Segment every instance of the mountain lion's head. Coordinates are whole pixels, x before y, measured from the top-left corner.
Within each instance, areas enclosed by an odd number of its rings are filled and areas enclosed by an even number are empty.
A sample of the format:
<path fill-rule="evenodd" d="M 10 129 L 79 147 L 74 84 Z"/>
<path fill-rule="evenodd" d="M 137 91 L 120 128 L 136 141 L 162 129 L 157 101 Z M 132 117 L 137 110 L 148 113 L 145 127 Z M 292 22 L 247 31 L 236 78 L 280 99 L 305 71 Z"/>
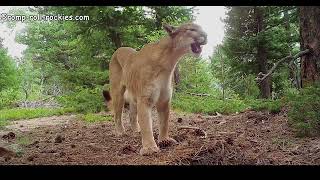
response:
<path fill-rule="evenodd" d="M 177 50 L 182 50 L 186 53 L 190 52 L 197 56 L 199 56 L 202 51 L 202 46 L 206 44 L 207 44 L 207 35 L 199 25 L 192 23 L 188 23 L 184 24 L 179 27 L 175 27 L 171 25 L 166 24 L 162 25 L 171 38 L 173 43 L 173 48 Z"/>

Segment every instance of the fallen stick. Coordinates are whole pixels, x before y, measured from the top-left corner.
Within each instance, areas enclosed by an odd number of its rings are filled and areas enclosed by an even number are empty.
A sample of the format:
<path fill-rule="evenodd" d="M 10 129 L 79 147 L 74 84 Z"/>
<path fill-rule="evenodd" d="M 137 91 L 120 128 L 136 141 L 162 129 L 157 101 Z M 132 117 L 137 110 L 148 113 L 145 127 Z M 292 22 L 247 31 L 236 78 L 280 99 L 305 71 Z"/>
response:
<path fill-rule="evenodd" d="M 236 134 L 236 132 L 218 132 L 218 134 Z"/>
<path fill-rule="evenodd" d="M 200 153 L 201 151 L 202 153 L 202 149 L 204 146 L 203 144 L 200 148 L 195 154 L 192 159 L 195 159 Z M 207 149 L 206 148 L 206 150 L 207 150 Z"/>
<path fill-rule="evenodd" d="M 179 125 L 178 130 L 187 129 L 202 130 L 200 128 L 192 126 L 180 126 Z"/>
<path fill-rule="evenodd" d="M 191 129 L 195 130 L 196 134 L 202 136 L 204 137 L 202 138 L 207 138 L 207 133 L 203 130 L 197 127 L 191 126 L 180 126 L 176 129 L 180 130 L 185 129 Z"/>

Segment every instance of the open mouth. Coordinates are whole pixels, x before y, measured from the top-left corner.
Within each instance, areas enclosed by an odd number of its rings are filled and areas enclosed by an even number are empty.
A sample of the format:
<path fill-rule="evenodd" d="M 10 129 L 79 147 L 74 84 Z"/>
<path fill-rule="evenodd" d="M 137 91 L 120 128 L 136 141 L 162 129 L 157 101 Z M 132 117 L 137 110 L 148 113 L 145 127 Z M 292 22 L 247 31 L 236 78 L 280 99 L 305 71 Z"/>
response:
<path fill-rule="evenodd" d="M 191 48 L 192 52 L 197 54 L 201 53 L 202 49 L 199 43 L 197 42 L 191 44 Z"/>

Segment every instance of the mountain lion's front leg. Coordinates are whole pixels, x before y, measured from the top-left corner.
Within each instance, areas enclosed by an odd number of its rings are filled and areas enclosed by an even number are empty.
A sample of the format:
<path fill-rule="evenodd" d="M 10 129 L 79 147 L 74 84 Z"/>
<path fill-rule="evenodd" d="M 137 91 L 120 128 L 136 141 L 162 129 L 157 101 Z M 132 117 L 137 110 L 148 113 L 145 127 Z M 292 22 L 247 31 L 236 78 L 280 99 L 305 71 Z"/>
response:
<path fill-rule="evenodd" d="M 140 98 L 137 103 L 138 119 L 141 131 L 142 139 L 142 149 L 140 150 L 140 154 L 143 155 L 149 155 L 160 151 L 154 139 L 153 132 L 152 123 L 151 112 L 152 106 L 149 99 L 151 98 Z"/>
<path fill-rule="evenodd" d="M 159 118 L 160 124 L 159 136 L 158 140 L 160 148 L 161 147 L 163 147 L 175 144 L 177 143 L 174 139 L 169 137 L 169 118 L 170 106 L 170 102 L 169 100 L 161 103 L 159 103 L 156 105 Z"/>
<path fill-rule="evenodd" d="M 137 104 L 133 102 L 131 102 L 130 105 L 130 113 L 129 111 L 130 120 L 131 128 L 134 133 L 136 133 L 140 132 L 140 128 L 137 118 Z"/>

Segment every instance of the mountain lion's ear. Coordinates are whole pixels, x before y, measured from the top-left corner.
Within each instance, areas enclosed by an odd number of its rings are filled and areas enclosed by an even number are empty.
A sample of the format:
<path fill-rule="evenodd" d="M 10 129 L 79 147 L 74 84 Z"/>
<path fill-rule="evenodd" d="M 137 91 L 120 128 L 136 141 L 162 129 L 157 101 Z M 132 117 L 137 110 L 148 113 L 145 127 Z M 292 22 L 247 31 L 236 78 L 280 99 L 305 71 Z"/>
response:
<path fill-rule="evenodd" d="M 171 25 L 164 23 L 163 26 L 164 30 L 171 36 L 174 35 L 175 32 L 177 28 Z"/>

